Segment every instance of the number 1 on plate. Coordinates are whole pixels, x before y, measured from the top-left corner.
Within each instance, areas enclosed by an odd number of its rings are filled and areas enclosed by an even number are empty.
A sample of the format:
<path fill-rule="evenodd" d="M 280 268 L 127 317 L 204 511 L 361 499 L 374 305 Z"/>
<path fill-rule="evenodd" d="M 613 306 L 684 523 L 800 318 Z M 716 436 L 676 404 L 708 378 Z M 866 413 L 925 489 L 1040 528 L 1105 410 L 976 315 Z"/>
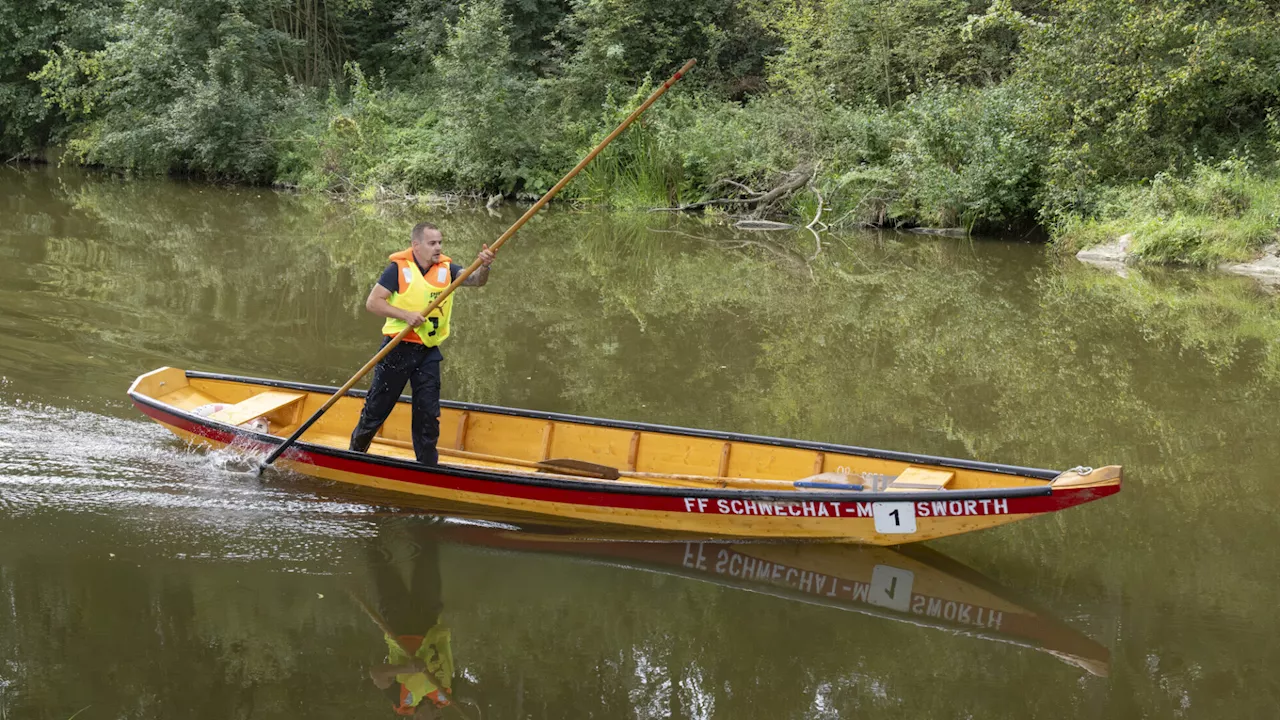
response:
<path fill-rule="evenodd" d="M 872 504 L 873 517 L 876 532 L 883 534 L 908 534 L 916 532 L 916 516 L 914 503 L 908 502 L 878 502 Z"/>

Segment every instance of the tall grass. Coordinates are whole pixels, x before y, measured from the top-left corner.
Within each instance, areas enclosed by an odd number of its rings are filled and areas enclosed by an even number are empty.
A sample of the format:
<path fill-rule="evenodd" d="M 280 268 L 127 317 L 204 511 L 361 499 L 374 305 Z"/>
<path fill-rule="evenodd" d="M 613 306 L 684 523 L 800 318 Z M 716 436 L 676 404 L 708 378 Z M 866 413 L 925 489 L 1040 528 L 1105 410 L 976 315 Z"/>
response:
<path fill-rule="evenodd" d="M 1254 170 L 1245 160 L 1233 159 L 1214 165 L 1198 164 L 1187 178 L 1158 174 L 1150 183 L 1107 189 L 1095 217 L 1066 217 L 1053 228 L 1056 245 L 1070 252 L 1129 234 L 1133 235 L 1132 251 L 1142 262 L 1210 266 L 1226 261 L 1243 261 L 1253 258 L 1264 245 L 1277 239 L 1280 228 L 1280 178 Z"/>
<path fill-rule="evenodd" d="M 687 190 L 682 164 L 679 158 L 666 151 L 650 129 L 638 124 L 633 126 L 621 137 L 584 169 L 574 193 L 580 200 L 593 204 L 628 210 L 678 206 Z"/>

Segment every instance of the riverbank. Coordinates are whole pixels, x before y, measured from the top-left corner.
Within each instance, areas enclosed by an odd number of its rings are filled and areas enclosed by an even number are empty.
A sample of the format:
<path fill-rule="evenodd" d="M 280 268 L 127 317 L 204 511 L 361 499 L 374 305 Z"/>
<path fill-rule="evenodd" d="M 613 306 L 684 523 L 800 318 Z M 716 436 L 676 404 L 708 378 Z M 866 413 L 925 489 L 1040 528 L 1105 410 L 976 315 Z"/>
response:
<path fill-rule="evenodd" d="M 1241 162 L 1227 162 L 1216 166 L 1198 165 L 1188 178 L 1159 175 L 1149 184 L 1108 189 L 1097 216 L 1067 218 L 1055 228 L 1054 242 L 1060 251 L 1109 262 L 1188 265 L 1201 267 L 1244 266 L 1241 271 L 1260 260 L 1265 264 L 1269 247 L 1280 240 L 1280 178 L 1255 173 Z"/>
<path fill-rule="evenodd" d="M 485 288 L 461 288 L 443 364 L 445 398 L 488 404 L 1055 467 L 1124 463 L 1126 488 L 1112 501 L 1063 513 L 1061 522 L 1025 522 L 930 545 L 1033 600 L 1112 651 L 1112 682 L 1025 647 L 983 640 L 1001 628 L 951 634 L 637 570 L 458 546 L 442 549 L 441 580 L 459 675 L 484 685 L 485 717 L 513 717 L 532 708 L 552 717 L 693 717 L 692 689 L 712 689 L 715 717 L 822 717 L 831 708 L 878 708 L 903 717 L 1006 717 L 1027 714 L 1028 693 L 1002 689 L 1034 687 L 1037 719 L 1076 718 L 1110 706 L 1158 717 L 1264 717 L 1279 701 L 1270 682 L 1273 648 L 1252 640 L 1280 632 L 1271 548 L 1280 540 L 1273 429 L 1280 420 L 1280 303 L 1237 278 L 1150 268 L 1123 278 L 1047 257 L 1043 244 L 943 240 L 890 233 L 834 233 L 811 265 L 752 243 L 777 236 L 746 236 L 665 213 L 570 212 L 564 205 L 540 215 L 506 246 Z M 0 543 L 1 647 L 6 648 L 0 716 L 15 717 L 128 716 L 145 700 L 154 717 L 295 719 L 298 687 L 318 688 L 315 704 L 350 717 L 392 717 L 366 670 L 386 653 L 377 629 L 346 593 L 366 589 L 366 557 L 410 561 L 414 545 L 388 555 L 376 529 L 413 519 L 296 479 L 265 483 L 223 472 L 136 414 L 122 392 L 139 372 L 163 365 L 339 385 L 377 349 L 379 321 L 363 309 L 370 285 L 419 215 L 395 204 L 326 203 L 316 196 L 152 179 L 121 181 L 68 168 L 0 172 Z M 470 258 L 519 214 L 509 208 L 438 213 L 451 257 Z M 939 585 L 911 565 L 917 621 L 948 610 Z M 714 573 L 722 557 L 691 547 L 675 555 Z M 999 610 L 1004 633 L 1019 627 L 1008 607 L 975 597 L 967 601 Z M 920 674 L 927 665 L 973 669 L 967 676 Z M 758 662 L 769 654 L 806 657 L 802 666 Z M 794 566 L 800 555 L 769 545 L 774 561 Z M 107 656 L 115 669 L 109 683 L 91 684 Z M 786 616 L 775 637 L 751 622 Z M 619 622 L 613 611 L 648 597 Z M 894 611 L 862 604 L 878 618 Z"/>
<path fill-rule="evenodd" d="M 307 3 L 289 0 L 149 0 L 142 2 L 53 0 L 0 12 L 0 161 L 64 146 L 63 160 L 140 175 L 174 175 L 372 198 L 419 197 L 442 192 L 479 198 L 540 196 L 685 58 L 699 59 L 697 67 L 567 190 L 566 199 L 593 207 L 632 210 L 690 207 L 727 220 L 773 218 L 806 225 L 818 215 L 829 228 L 958 228 L 977 233 L 1044 227 L 1064 251 L 1132 233 L 1143 262 L 1205 265 L 1246 259 L 1278 225 L 1263 206 L 1280 173 L 1280 74 L 1280 20 L 1263 3 L 1157 1 L 1042 4 L 951 0 L 828 2 L 800 11 L 778 0 L 693 1 L 675 4 L 638 0 L 533 7 L 513 0 L 469 0 L 463 3 Z M 1201 206 L 1187 204 L 1218 173 L 1249 187 Z"/>

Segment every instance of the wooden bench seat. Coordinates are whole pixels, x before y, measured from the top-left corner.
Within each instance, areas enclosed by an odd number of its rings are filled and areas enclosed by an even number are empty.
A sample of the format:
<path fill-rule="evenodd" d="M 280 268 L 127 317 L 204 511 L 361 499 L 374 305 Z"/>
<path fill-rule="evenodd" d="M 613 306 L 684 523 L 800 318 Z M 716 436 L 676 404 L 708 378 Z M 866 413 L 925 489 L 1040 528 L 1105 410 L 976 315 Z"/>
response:
<path fill-rule="evenodd" d="M 908 467 L 891 482 L 886 488 L 886 492 L 912 492 L 945 490 L 954 478 L 955 472 L 935 470 L 913 467 Z"/>
<path fill-rule="evenodd" d="M 210 416 L 213 420 L 234 425 L 242 425 L 263 416 L 272 415 L 270 419 L 280 424 L 287 425 L 296 423 L 306 395 L 302 393 L 272 390 L 260 393 L 215 413 Z"/>

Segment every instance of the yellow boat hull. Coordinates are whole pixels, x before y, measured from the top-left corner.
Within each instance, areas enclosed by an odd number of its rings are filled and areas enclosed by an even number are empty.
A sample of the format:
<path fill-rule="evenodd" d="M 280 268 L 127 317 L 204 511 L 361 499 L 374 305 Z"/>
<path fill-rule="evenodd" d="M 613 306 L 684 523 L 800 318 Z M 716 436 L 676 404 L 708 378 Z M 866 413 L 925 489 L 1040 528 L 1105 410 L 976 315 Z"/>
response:
<path fill-rule="evenodd" d="M 1120 467 L 1052 471 L 826 444 L 621 422 L 458 403 L 443 403 L 441 445 L 443 460 L 458 452 L 465 459 L 428 467 L 414 462 L 407 446 L 410 420 L 408 401 L 403 399 L 368 454 L 346 451 L 347 439 L 364 402 L 359 391 L 338 401 L 276 464 L 312 477 L 420 498 L 457 502 L 518 513 L 710 536 L 786 539 L 818 539 L 889 545 L 932 539 L 1001 525 L 1095 500 L 1120 491 Z M 232 446 L 251 452 L 271 450 L 336 390 L 331 388 L 162 368 L 139 377 L 128 391 L 136 407 L 183 439 L 213 448 Z M 552 458 L 567 458 L 619 468 L 627 476 L 614 479 L 578 477 L 528 467 Z M 193 411 L 216 402 L 231 407 L 206 417 Z M 270 421 L 268 433 L 244 427 L 259 417 Z M 859 481 L 863 484 L 826 482 L 833 477 Z M 926 484 L 902 481 L 924 477 Z"/>

